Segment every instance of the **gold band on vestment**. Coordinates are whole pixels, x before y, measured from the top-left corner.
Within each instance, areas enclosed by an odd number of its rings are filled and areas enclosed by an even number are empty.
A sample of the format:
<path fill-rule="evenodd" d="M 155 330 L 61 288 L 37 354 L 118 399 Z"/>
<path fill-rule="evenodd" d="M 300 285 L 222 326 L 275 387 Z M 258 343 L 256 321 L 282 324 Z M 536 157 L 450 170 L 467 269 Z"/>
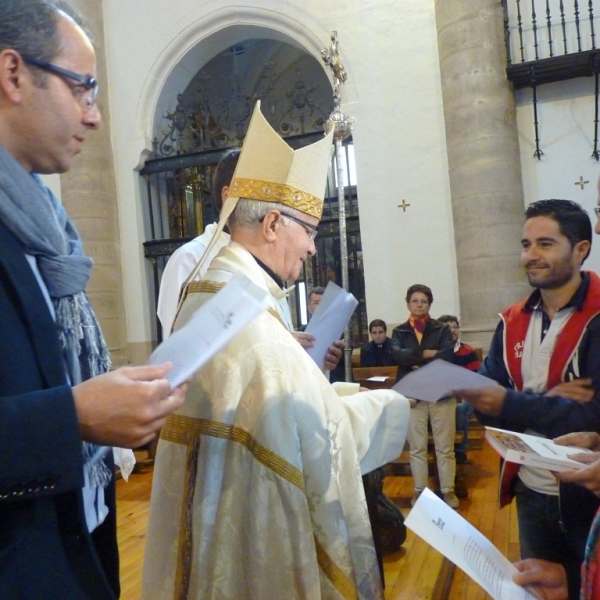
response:
<path fill-rule="evenodd" d="M 187 293 L 215 293 L 222 289 L 226 284 L 225 282 L 209 281 L 197 281 L 189 284 L 187 291 Z"/>
<path fill-rule="evenodd" d="M 196 480 L 198 454 L 200 443 L 200 436 L 193 436 L 188 440 L 187 447 L 185 473 L 185 488 L 183 493 L 179 532 L 180 532 L 178 554 L 174 587 L 174 600 L 187 600 L 192 569 L 193 547 L 193 503 Z"/>
<path fill-rule="evenodd" d="M 191 283 L 186 290 L 186 294 L 197 293 L 216 293 L 226 285 L 226 283 L 209 280 L 204 280 Z M 288 329 L 278 312 L 274 308 L 270 307 L 266 310 L 273 316 L 287 329 Z"/>
<path fill-rule="evenodd" d="M 199 435 L 203 435 L 233 441 L 242 445 L 263 465 L 291 483 L 303 492 L 305 491 L 303 474 L 295 467 L 258 442 L 246 431 L 239 427 L 208 420 L 179 415 L 172 415 L 167 418 L 165 426 L 161 429 L 160 438 L 168 441 L 187 445 L 192 438 Z"/>
<path fill-rule="evenodd" d="M 301 190 L 288 185 L 259 180 L 239 178 L 235 178 L 231 183 L 229 190 L 230 195 L 253 200 L 271 202 L 277 202 L 316 218 L 320 219 L 322 215 L 324 200 Z"/>
<path fill-rule="evenodd" d="M 182 504 L 174 600 L 186 600 L 191 572 L 193 523 L 192 518 L 193 497 L 200 436 L 204 435 L 227 440 L 242 444 L 259 462 L 278 475 L 285 479 L 303 492 L 305 492 L 303 473 L 287 461 L 259 443 L 246 431 L 239 427 L 208 420 L 181 415 L 170 415 L 160 433 L 162 440 L 187 446 L 185 489 Z M 339 566 L 332 560 L 315 535 L 314 538 L 318 565 L 345 600 L 357 600 L 358 594 L 355 585 Z"/>
<path fill-rule="evenodd" d="M 315 535 L 314 538 L 318 564 L 320 568 L 335 587 L 342 595 L 345 600 L 356 600 L 358 597 L 356 586 L 337 564 L 331 558 L 324 549 Z"/>

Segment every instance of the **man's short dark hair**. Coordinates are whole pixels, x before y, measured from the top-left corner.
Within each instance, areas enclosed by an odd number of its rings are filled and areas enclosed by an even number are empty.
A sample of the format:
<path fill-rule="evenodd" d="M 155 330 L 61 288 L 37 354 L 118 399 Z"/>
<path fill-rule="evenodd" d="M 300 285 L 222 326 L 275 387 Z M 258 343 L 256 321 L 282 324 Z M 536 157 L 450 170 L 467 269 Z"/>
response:
<path fill-rule="evenodd" d="M 447 323 L 454 322 L 460 327 L 460 323 L 457 317 L 453 315 L 446 314 L 437 318 L 436 320 L 443 323 Z"/>
<path fill-rule="evenodd" d="M 370 322 L 369 327 L 369 332 L 371 332 L 374 327 L 382 327 L 385 333 L 386 332 L 387 334 L 387 327 L 386 322 L 380 319 L 375 319 Z"/>
<path fill-rule="evenodd" d="M 308 294 L 308 298 L 310 299 L 310 297 L 314 294 L 323 296 L 325 290 L 324 289 L 324 288 L 319 286 L 317 287 L 311 288 Z"/>
<path fill-rule="evenodd" d="M 28 55 L 42 61 L 51 62 L 60 54 L 62 41 L 58 26 L 60 16 L 58 11 L 62 11 L 79 25 L 83 27 L 82 20 L 71 4 L 63 0 L 0 0 L 0 52 L 11 47 L 22 55 Z M 36 85 L 43 86 L 46 80 L 45 72 L 35 67 L 28 65 L 32 69 Z"/>
<path fill-rule="evenodd" d="M 212 188 L 214 201 L 218 212 L 220 212 L 223 204 L 222 195 L 222 189 L 226 186 L 230 186 L 237 163 L 241 152 L 241 148 L 235 148 L 226 152 L 226 153 L 220 160 L 215 170 L 213 178 L 213 186 Z"/>
<path fill-rule="evenodd" d="M 407 304 L 410 300 L 412 295 L 416 292 L 420 292 L 426 295 L 430 304 L 434 303 L 433 302 L 433 297 L 431 289 L 427 286 L 423 284 L 414 284 L 409 287 L 406 294 L 406 300 Z"/>
<path fill-rule="evenodd" d="M 527 208 L 525 212 L 526 219 L 529 219 L 540 216 L 544 216 L 553 219 L 558 223 L 560 232 L 568 239 L 573 248 L 578 242 L 586 240 L 590 242 L 590 250 L 592 241 L 592 226 L 590 218 L 587 212 L 577 203 L 569 200 L 559 199 L 549 199 L 531 203 Z M 589 255 L 589 250 L 584 259 Z"/>

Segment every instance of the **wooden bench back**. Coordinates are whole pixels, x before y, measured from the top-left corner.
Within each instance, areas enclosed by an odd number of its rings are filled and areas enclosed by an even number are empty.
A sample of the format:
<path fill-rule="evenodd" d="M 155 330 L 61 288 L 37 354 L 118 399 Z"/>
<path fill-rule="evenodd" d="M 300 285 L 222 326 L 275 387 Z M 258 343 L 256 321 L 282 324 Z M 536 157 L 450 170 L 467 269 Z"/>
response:
<path fill-rule="evenodd" d="M 378 383 L 377 387 L 381 387 L 390 388 L 394 385 L 398 367 L 396 366 L 383 366 L 379 367 L 355 367 L 352 369 L 354 381 L 365 387 L 372 387 L 371 383 Z M 375 376 L 384 376 L 388 378 L 385 382 L 367 382 L 368 379 Z"/>

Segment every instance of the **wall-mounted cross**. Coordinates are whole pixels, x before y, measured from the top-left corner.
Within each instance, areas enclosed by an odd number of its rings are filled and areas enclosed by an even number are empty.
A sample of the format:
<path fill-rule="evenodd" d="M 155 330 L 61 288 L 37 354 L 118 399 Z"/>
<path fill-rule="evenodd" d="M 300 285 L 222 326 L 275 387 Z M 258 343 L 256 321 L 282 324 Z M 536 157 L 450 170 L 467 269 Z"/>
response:
<path fill-rule="evenodd" d="M 583 191 L 585 184 L 589 184 L 589 181 L 583 180 L 583 178 L 581 175 L 578 182 L 577 180 L 574 184 L 576 185 L 580 185 L 580 186 Z"/>
<path fill-rule="evenodd" d="M 406 203 L 405 199 L 402 199 L 402 204 L 398 205 L 398 207 L 403 209 L 403 212 L 405 212 L 407 207 L 411 206 L 410 205 L 409 203 Z"/>

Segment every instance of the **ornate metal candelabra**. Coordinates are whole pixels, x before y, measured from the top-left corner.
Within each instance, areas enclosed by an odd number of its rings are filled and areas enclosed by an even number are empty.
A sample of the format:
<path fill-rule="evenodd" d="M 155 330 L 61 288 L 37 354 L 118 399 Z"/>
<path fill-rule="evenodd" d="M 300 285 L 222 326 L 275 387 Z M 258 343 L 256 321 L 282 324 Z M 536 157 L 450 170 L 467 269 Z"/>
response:
<path fill-rule="evenodd" d="M 341 92 L 340 87 L 347 79 L 347 73 L 341 62 L 338 50 L 338 40 L 336 31 L 332 31 L 330 35 L 330 46 L 321 51 L 323 61 L 331 70 L 333 81 L 333 87 L 334 109 L 329 118 L 333 125 L 336 160 L 338 199 L 342 287 L 347 291 L 349 286 L 348 263 L 348 253 L 345 204 L 343 146 L 343 140 L 350 135 L 353 128 L 355 119 L 346 115 L 341 108 Z M 344 352 L 345 360 L 345 381 L 352 381 L 352 369 L 351 356 L 352 352 L 350 328 L 347 324 L 344 334 L 346 345 Z"/>

